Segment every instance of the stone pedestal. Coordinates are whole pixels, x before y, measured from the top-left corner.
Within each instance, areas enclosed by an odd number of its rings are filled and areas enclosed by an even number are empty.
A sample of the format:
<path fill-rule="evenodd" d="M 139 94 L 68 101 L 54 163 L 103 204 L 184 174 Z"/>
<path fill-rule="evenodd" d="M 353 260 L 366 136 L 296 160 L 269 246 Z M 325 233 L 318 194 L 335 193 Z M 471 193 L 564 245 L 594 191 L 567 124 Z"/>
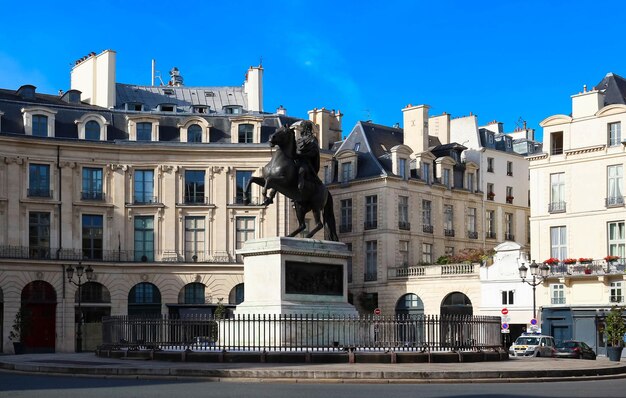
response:
<path fill-rule="evenodd" d="M 244 302 L 237 306 L 235 315 L 306 315 L 322 317 L 345 316 L 358 316 L 357 310 L 347 301 L 347 259 L 352 255 L 344 243 L 301 238 L 274 237 L 247 241 L 237 254 L 242 255 L 244 260 Z"/>

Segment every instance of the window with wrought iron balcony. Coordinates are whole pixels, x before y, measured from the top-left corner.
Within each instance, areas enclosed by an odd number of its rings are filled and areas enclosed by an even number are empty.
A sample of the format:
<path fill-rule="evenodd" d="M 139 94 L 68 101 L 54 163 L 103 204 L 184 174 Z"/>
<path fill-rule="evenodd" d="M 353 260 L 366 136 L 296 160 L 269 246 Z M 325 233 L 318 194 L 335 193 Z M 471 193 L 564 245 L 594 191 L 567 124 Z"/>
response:
<path fill-rule="evenodd" d="M 90 190 L 86 191 L 82 191 L 81 194 L 81 199 L 83 200 L 98 201 L 102 201 L 104 198 L 103 192 L 100 190 Z"/>
<path fill-rule="evenodd" d="M 365 221 L 364 224 L 364 229 L 366 230 L 377 229 L 377 221 L 373 220 L 375 221 Z"/>
<path fill-rule="evenodd" d="M 609 208 L 610 207 L 623 207 L 624 205 L 624 197 L 622 196 L 613 196 L 605 198 L 605 207 Z"/>
<path fill-rule="evenodd" d="M 478 232 L 476 231 L 468 231 L 468 238 L 471 239 L 478 239 Z"/>
<path fill-rule="evenodd" d="M 496 233 L 491 231 L 487 231 L 489 232 L 486 232 L 485 237 L 486 235 L 486 239 L 496 239 Z"/>
<path fill-rule="evenodd" d="M 48 189 L 42 188 L 31 188 L 27 189 L 27 196 L 30 197 L 47 198 L 51 198 L 52 196 L 52 191 Z"/>
<path fill-rule="evenodd" d="M 400 230 L 410 230 L 410 223 L 406 221 L 399 221 L 399 222 L 398 226 Z"/>
<path fill-rule="evenodd" d="M 189 194 L 184 196 L 185 204 L 192 205 L 202 205 L 207 203 L 207 199 L 204 195 L 200 193 L 201 194 Z M 241 202 L 242 204 L 243 202 L 243 198 Z"/>
<path fill-rule="evenodd" d="M 455 233 L 454 229 L 444 229 L 444 236 L 449 237 L 454 237 L 455 235 Z"/>
<path fill-rule="evenodd" d="M 343 233 L 352 232 L 352 224 L 340 224 L 339 229 L 340 233 Z"/>
<path fill-rule="evenodd" d="M 369 272 L 364 273 L 364 281 L 367 282 L 373 281 L 377 281 L 377 273 L 375 272 Z"/>
<path fill-rule="evenodd" d="M 624 301 L 624 296 L 620 295 L 611 295 L 610 298 L 610 302 L 613 303 L 623 303 Z"/>
<path fill-rule="evenodd" d="M 424 224 L 423 227 L 423 232 L 432 234 L 434 230 L 434 229 L 433 225 L 428 225 Z"/>
<path fill-rule="evenodd" d="M 549 203 L 548 213 L 558 213 L 565 212 L 566 210 L 566 202 L 559 201 L 561 202 L 553 202 Z"/>

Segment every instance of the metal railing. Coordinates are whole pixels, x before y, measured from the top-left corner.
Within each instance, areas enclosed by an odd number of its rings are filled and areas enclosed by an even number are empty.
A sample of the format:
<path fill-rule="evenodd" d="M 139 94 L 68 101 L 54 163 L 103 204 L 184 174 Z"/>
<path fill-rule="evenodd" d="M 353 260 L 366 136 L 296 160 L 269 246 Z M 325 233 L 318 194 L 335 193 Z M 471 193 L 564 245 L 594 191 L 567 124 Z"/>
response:
<path fill-rule="evenodd" d="M 559 202 L 553 202 L 549 203 L 548 210 L 549 213 L 556 213 L 565 212 L 566 210 L 566 202 L 561 201 Z"/>
<path fill-rule="evenodd" d="M 142 260 L 143 251 L 123 250 L 95 250 L 63 249 L 59 250 L 56 248 L 25 246 L 0 246 L 0 258 L 15 259 L 69 260 L 81 261 L 86 260 L 93 262 L 186 262 L 213 263 L 236 263 L 238 262 L 233 253 L 225 251 L 183 252 L 171 251 L 165 250 L 159 253 L 154 253 L 154 260 Z"/>
<path fill-rule="evenodd" d="M 433 225 L 423 225 L 423 232 L 426 233 L 433 233 L 434 229 Z"/>
<path fill-rule="evenodd" d="M 101 349 L 139 349 L 211 351 L 215 352 L 240 351 L 342 352 L 346 350 L 361 351 L 447 351 L 493 349 L 501 346 L 500 317 L 474 316 L 438 316 L 422 315 L 387 317 L 377 316 L 333 317 L 314 315 L 246 315 L 223 319 L 207 316 L 176 318 L 164 316 L 152 318 L 143 318 L 123 316 L 104 317 L 102 322 L 103 342 Z"/>
<path fill-rule="evenodd" d="M 185 195 L 183 204 L 186 205 L 205 205 L 210 204 L 209 202 L 209 198 L 202 195 Z"/>
<path fill-rule="evenodd" d="M 364 224 L 364 229 L 366 230 L 377 229 L 377 221 L 365 221 Z"/>
<path fill-rule="evenodd" d="M 399 229 L 402 230 L 410 230 L 410 223 L 406 221 L 399 221 L 398 226 Z"/>
<path fill-rule="evenodd" d="M 48 198 L 52 198 L 53 194 L 52 190 L 40 188 L 30 188 L 28 189 L 27 190 L 27 196 L 29 197 Z"/>
<path fill-rule="evenodd" d="M 101 191 L 95 190 L 91 190 L 93 191 L 82 191 L 81 194 L 81 200 L 85 200 L 100 201 L 104 200 L 104 193 Z"/>
<path fill-rule="evenodd" d="M 468 231 L 468 238 L 471 239 L 478 239 L 478 232 L 476 231 Z"/>
<path fill-rule="evenodd" d="M 133 200 L 132 204 L 137 205 L 159 204 L 158 199 L 157 197 L 139 196 L 138 197 L 134 197 Z"/>
<path fill-rule="evenodd" d="M 614 197 L 609 197 L 605 198 L 605 207 L 620 207 L 624 206 L 624 197 L 622 196 L 618 196 Z"/>
<path fill-rule="evenodd" d="M 566 300 L 565 297 L 552 297 L 551 300 L 551 304 L 566 304 Z"/>
<path fill-rule="evenodd" d="M 364 281 L 366 282 L 377 281 L 377 272 L 365 272 L 364 275 Z"/>
<path fill-rule="evenodd" d="M 444 236 L 449 237 L 454 237 L 455 235 L 455 230 L 453 229 L 444 229 Z"/>
<path fill-rule="evenodd" d="M 561 262 L 550 265 L 550 271 L 549 276 L 581 275 L 585 274 L 590 275 L 617 274 L 624 274 L 626 270 L 626 258 L 622 258 L 615 261 L 607 262 L 604 260 L 594 260 L 590 263 L 583 263 L 577 262 L 572 264 L 568 264 Z"/>
<path fill-rule="evenodd" d="M 352 224 L 340 224 L 339 229 L 340 231 L 338 232 L 343 233 L 352 232 Z"/>
<path fill-rule="evenodd" d="M 486 232 L 485 235 L 486 239 L 496 239 L 496 237 L 497 237 L 495 232 Z"/>

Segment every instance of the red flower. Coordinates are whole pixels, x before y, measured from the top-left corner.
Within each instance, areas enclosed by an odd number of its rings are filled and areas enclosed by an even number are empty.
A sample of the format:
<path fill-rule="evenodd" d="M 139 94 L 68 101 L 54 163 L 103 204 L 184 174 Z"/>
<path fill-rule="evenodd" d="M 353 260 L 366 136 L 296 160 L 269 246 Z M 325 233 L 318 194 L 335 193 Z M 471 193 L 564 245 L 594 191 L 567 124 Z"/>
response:
<path fill-rule="evenodd" d="M 577 262 L 577 260 L 573 258 L 567 258 L 563 260 L 563 263 L 566 264 L 573 264 Z"/>
<path fill-rule="evenodd" d="M 554 265 L 559 263 L 559 259 L 550 257 L 552 258 L 550 258 L 544 261 L 544 264 L 550 265 Z"/>
<path fill-rule="evenodd" d="M 619 260 L 619 256 L 613 255 L 608 255 L 603 259 L 607 262 L 609 262 Z"/>

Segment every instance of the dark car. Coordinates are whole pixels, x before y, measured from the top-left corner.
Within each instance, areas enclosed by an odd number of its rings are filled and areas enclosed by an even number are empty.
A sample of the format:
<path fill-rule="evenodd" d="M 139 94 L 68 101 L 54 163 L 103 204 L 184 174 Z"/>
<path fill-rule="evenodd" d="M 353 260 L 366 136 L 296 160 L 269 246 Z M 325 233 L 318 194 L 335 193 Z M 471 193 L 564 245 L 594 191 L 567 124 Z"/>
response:
<path fill-rule="evenodd" d="M 561 342 L 556 345 L 557 350 L 556 355 L 559 358 L 568 358 L 587 359 L 596 360 L 596 354 L 592 348 L 588 346 L 585 342 L 579 341 L 570 340 Z"/>

